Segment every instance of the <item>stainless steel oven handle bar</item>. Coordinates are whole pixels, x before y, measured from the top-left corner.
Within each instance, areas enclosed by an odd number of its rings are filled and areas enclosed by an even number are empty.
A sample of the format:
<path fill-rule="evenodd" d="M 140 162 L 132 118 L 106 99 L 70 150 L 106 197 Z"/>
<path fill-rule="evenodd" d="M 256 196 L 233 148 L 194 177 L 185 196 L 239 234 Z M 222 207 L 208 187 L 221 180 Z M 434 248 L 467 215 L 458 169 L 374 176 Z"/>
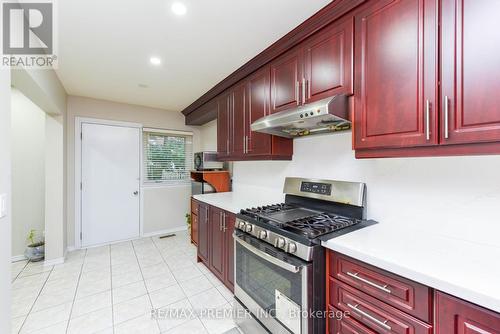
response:
<path fill-rule="evenodd" d="M 280 260 L 264 252 L 240 239 L 237 235 L 233 235 L 236 242 L 237 242 L 242 246 L 257 256 L 281 268 L 291 272 L 294 273 L 298 273 L 300 270 L 300 268 L 291 264 L 288 263 Z"/>

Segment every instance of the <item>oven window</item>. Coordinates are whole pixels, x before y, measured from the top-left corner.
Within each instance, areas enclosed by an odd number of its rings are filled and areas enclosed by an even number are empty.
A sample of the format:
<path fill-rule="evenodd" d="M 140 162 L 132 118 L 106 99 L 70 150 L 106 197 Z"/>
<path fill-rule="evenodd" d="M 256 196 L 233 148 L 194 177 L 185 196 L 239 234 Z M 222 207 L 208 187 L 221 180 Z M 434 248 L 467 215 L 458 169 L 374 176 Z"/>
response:
<path fill-rule="evenodd" d="M 236 283 L 263 309 L 270 314 L 274 316 L 275 304 L 275 290 L 279 291 L 295 302 L 300 307 L 302 303 L 302 281 L 301 272 L 295 273 L 288 271 L 277 266 L 256 255 L 236 242 Z"/>

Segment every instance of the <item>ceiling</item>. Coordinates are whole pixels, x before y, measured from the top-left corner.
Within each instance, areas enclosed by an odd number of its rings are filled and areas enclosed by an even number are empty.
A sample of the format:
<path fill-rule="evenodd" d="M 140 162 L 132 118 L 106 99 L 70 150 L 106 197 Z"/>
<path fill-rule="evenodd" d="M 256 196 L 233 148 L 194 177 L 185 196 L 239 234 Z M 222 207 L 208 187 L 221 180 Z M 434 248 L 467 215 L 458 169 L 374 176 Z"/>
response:
<path fill-rule="evenodd" d="M 177 16 L 170 10 L 173 0 L 65 0 L 58 2 L 59 67 L 57 73 L 68 94 L 180 111 L 193 102 L 220 81 L 327 4 L 331 0 L 181 0 L 188 8 L 185 16 Z M 156 68 L 148 61 L 153 55 L 161 58 L 162 64 Z"/>

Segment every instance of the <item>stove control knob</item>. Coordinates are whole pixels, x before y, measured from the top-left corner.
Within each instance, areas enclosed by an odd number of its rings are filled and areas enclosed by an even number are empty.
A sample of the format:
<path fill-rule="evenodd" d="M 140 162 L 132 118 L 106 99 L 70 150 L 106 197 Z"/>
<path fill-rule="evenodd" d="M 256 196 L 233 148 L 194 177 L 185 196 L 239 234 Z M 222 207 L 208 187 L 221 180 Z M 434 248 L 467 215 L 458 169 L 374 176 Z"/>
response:
<path fill-rule="evenodd" d="M 248 233 L 252 232 L 253 228 L 253 225 L 249 223 L 248 222 L 245 226 L 245 231 Z"/>
<path fill-rule="evenodd" d="M 284 248 L 286 244 L 285 239 L 280 237 L 275 240 L 275 246 L 279 248 Z"/>
<path fill-rule="evenodd" d="M 242 221 L 240 221 L 238 227 L 239 229 L 244 231 L 245 229 L 245 227 L 246 223 Z"/>
<path fill-rule="evenodd" d="M 261 230 L 258 235 L 259 238 L 262 239 L 266 239 L 267 237 L 267 231 L 263 230 Z"/>
<path fill-rule="evenodd" d="M 289 244 L 288 242 L 288 247 L 287 251 L 292 254 L 296 252 L 297 251 L 297 247 L 295 243 L 291 242 Z"/>

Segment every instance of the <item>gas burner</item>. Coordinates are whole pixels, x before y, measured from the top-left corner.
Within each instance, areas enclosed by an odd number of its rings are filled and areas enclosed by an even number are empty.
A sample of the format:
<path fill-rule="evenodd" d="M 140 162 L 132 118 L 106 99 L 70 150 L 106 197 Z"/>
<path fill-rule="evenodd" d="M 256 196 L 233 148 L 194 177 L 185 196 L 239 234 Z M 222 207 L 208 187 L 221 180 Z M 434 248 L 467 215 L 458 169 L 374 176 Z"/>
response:
<path fill-rule="evenodd" d="M 260 217 L 273 213 L 285 211 L 295 208 L 293 205 L 285 203 L 280 203 L 278 204 L 269 205 L 263 206 L 255 207 L 243 210 L 241 210 L 241 214 L 248 215 L 254 217 Z"/>
<path fill-rule="evenodd" d="M 322 213 L 315 216 L 298 219 L 287 223 L 284 228 L 285 229 L 295 233 L 301 234 L 309 238 L 315 238 L 324 234 L 334 232 L 343 228 L 354 225 L 361 221 L 355 219 L 326 213 Z"/>

